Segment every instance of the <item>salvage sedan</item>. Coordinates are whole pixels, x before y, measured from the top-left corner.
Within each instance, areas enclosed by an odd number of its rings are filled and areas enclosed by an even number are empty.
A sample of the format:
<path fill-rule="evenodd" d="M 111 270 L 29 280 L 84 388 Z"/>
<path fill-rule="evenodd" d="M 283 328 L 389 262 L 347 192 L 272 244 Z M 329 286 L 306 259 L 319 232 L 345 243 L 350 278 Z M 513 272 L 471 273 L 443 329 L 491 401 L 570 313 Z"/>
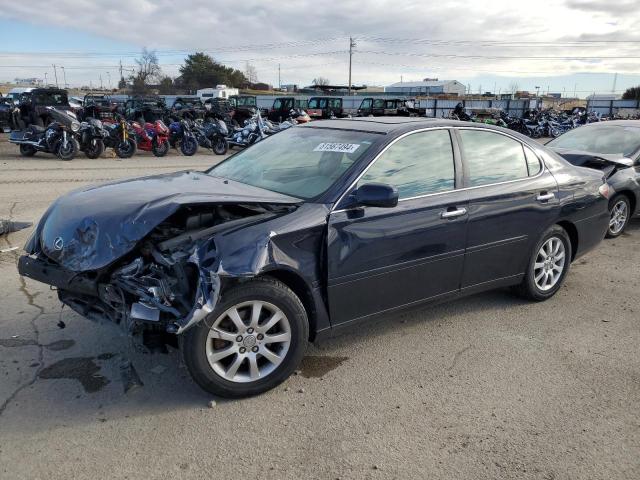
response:
<path fill-rule="evenodd" d="M 601 172 L 574 166 L 528 138 L 496 127 L 452 121 L 409 118 L 327 120 L 286 130 L 232 156 L 206 172 L 187 171 L 122 181 L 76 191 L 58 199 L 44 214 L 18 263 L 21 274 L 56 287 L 61 301 L 86 318 L 117 323 L 133 334 L 149 331 L 178 336 L 185 362 L 194 380 L 207 391 L 226 397 L 240 397 L 264 392 L 285 380 L 300 365 L 307 343 L 337 330 L 424 304 L 500 287 L 512 286 L 525 297 L 538 301 L 549 299 L 559 290 L 573 260 L 600 243 L 608 227 L 608 187 Z"/>
<path fill-rule="evenodd" d="M 610 222 L 606 237 L 613 238 L 620 236 L 625 230 L 631 218 L 640 213 L 639 203 L 640 199 L 640 120 L 620 120 L 589 124 L 568 132 L 547 144 L 547 146 L 573 164 L 603 171 L 612 190 L 609 204 L 610 212 Z"/>

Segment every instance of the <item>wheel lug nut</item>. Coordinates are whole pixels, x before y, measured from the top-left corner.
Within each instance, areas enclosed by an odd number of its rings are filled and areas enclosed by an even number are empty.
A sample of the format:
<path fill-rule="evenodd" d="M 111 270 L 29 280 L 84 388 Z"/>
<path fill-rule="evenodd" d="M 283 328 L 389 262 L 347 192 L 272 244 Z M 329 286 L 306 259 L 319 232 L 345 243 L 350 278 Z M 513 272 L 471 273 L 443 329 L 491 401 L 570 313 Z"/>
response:
<path fill-rule="evenodd" d="M 243 339 L 244 338 L 240 335 L 239 334 L 236 338 L 237 343 L 238 342 L 241 342 Z"/>
<path fill-rule="evenodd" d="M 258 334 L 257 337 L 258 340 L 262 340 L 264 337 L 264 335 L 262 334 Z"/>
<path fill-rule="evenodd" d="M 246 352 L 246 348 L 242 347 L 239 350 L 240 353 L 243 354 Z"/>
<path fill-rule="evenodd" d="M 256 346 L 252 347 L 252 352 L 258 352 L 258 348 L 259 347 Z"/>
<path fill-rule="evenodd" d="M 252 334 L 254 330 L 253 328 L 248 328 L 247 331 L 248 334 Z"/>

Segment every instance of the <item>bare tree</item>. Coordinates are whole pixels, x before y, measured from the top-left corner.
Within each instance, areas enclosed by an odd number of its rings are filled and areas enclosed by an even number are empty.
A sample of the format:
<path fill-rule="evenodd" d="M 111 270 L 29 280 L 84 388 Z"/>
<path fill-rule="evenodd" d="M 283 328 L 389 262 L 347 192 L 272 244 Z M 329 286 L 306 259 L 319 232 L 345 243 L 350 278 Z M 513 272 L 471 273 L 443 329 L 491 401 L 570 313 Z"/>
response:
<path fill-rule="evenodd" d="M 246 64 L 245 71 L 245 76 L 248 82 L 253 84 L 258 82 L 257 71 L 255 67 L 247 62 Z"/>
<path fill-rule="evenodd" d="M 509 85 L 509 92 L 510 90 L 511 94 L 515 94 L 519 89 L 520 88 L 518 83 L 516 81 L 512 81 Z"/>
<path fill-rule="evenodd" d="M 147 85 L 155 81 L 160 80 L 161 74 L 161 69 L 159 65 L 157 56 L 155 51 L 149 51 L 144 47 L 140 57 L 135 60 L 138 67 L 132 76 L 132 81 L 135 91 L 142 91 L 146 90 Z"/>
<path fill-rule="evenodd" d="M 329 79 L 319 76 L 321 77 L 314 78 L 312 82 L 313 85 L 318 86 L 324 86 L 329 85 L 330 82 Z"/>

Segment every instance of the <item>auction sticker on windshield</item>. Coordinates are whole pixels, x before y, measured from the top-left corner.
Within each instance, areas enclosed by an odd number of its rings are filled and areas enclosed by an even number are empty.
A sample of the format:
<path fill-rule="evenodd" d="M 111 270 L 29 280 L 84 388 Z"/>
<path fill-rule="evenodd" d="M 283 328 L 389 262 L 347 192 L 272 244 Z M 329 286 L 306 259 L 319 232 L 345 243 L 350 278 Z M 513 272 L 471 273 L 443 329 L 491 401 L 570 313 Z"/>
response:
<path fill-rule="evenodd" d="M 352 153 L 356 151 L 361 144 L 339 143 L 321 143 L 312 151 L 327 152 Z"/>

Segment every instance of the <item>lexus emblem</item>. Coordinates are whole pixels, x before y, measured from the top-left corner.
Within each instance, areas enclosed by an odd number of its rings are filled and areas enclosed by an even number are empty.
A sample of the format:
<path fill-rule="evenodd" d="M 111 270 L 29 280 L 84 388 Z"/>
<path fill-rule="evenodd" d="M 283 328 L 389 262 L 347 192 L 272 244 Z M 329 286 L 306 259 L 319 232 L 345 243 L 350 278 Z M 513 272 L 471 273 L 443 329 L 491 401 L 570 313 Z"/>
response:
<path fill-rule="evenodd" d="M 64 245 L 64 242 L 62 237 L 58 237 L 54 240 L 53 245 L 54 249 L 59 251 L 63 249 Z"/>

